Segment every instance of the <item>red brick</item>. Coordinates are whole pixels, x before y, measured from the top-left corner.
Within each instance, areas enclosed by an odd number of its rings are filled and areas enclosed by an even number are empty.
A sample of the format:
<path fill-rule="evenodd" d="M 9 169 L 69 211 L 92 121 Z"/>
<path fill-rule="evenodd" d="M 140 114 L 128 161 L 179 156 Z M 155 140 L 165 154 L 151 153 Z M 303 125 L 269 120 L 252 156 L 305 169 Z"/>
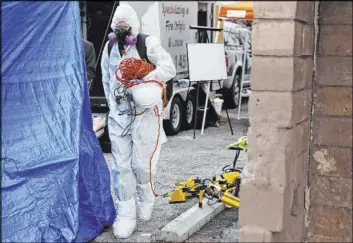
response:
<path fill-rule="evenodd" d="M 313 175 L 310 176 L 311 198 L 311 203 L 333 207 L 344 207 L 352 209 L 352 179 L 341 179 L 332 177 Z"/>
<path fill-rule="evenodd" d="M 326 115 L 349 116 L 352 116 L 352 87 L 325 87 L 323 88 L 318 88 L 316 92 L 316 102 L 314 110 L 315 114 Z"/>
<path fill-rule="evenodd" d="M 352 57 L 319 57 L 317 61 L 317 76 L 315 82 L 319 85 L 333 85 L 352 86 Z"/>
<path fill-rule="evenodd" d="M 352 2 L 350 1 L 321 1 L 320 4 L 320 23 L 323 24 L 345 24 L 352 25 Z"/>
<path fill-rule="evenodd" d="M 342 243 L 346 242 L 349 243 L 353 242 L 352 239 L 352 237 L 348 237 L 343 235 L 341 236 L 331 237 L 327 237 L 315 235 L 313 235 L 309 237 L 307 242 L 314 243 L 314 242 L 317 243 Z"/>
<path fill-rule="evenodd" d="M 340 25 L 332 26 L 328 26 L 322 25 L 320 26 L 319 43 L 319 55 L 331 55 L 348 56 L 352 56 L 352 26 L 344 26 Z"/>
<path fill-rule="evenodd" d="M 309 230 L 308 234 L 309 242 L 311 242 L 311 238 L 317 242 L 318 239 L 327 240 L 332 240 L 329 242 L 351 242 L 352 236 L 352 210 L 348 209 L 333 208 L 317 206 L 311 206 L 309 213 L 309 219 L 310 221 L 309 226 Z"/>
<path fill-rule="evenodd" d="M 313 143 L 316 145 L 326 145 L 341 146 L 345 146 L 352 147 L 352 118 L 348 118 L 326 117 L 320 117 L 322 118 L 315 117 L 313 120 Z"/>
<path fill-rule="evenodd" d="M 311 167 L 310 169 L 312 174 L 323 175 L 341 178 L 352 178 L 352 149 L 348 148 L 330 148 L 316 147 L 313 149 L 312 156 Z"/>

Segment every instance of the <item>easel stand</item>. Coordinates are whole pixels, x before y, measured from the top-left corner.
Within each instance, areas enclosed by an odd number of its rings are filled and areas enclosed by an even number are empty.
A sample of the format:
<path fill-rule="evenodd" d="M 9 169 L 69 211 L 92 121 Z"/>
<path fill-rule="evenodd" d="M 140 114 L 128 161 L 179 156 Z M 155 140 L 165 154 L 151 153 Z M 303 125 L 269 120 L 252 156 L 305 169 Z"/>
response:
<path fill-rule="evenodd" d="M 202 84 L 207 83 L 206 94 L 204 110 L 202 123 L 201 130 L 201 135 L 204 135 L 204 128 L 205 126 L 208 108 L 208 104 L 210 89 L 210 85 L 212 81 L 200 81 L 198 82 L 197 83 L 196 104 L 196 109 L 194 122 L 194 126 L 193 139 L 195 139 L 196 135 L 197 116 L 197 115 L 199 108 L 199 94 L 200 84 Z M 234 135 L 233 129 L 231 123 L 228 111 L 228 109 L 225 109 L 229 126 L 231 133 L 231 135 Z M 221 87 L 220 81 L 218 81 L 219 86 Z M 191 84 L 190 82 L 189 86 Z"/>
<path fill-rule="evenodd" d="M 203 118 L 202 122 L 201 131 L 201 135 L 204 135 L 204 128 L 206 120 L 207 110 L 208 106 L 208 102 L 210 89 L 210 85 L 211 81 L 207 81 L 206 96 L 204 110 Z"/>
<path fill-rule="evenodd" d="M 218 43 L 194 43 L 196 44 L 187 43 L 187 50 L 189 70 L 189 82 L 197 82 L 196 108 L 194 126 L 194 138 L 195 140 L 197 121 L 197 114 L 199 110 L 200 89 L 200 85 L 203 84 L 205 88 L 205 100 L 202 123 L 201 128 L 201 135 L 204 135 L 204 131 L 208 109 L 208 102 L 210 95 L 211 82 L 218 80 L 222 80 L 227 78 L 225 58 L 224 44 Z M 216 118 L 218 122 L 219 115 L 214 109 L 209 112 L 215 112 Z M 233 135 L 233 132 L 230 121 L 229 116 L 227 111 L 228 120 Z"/>
<path fill-rule="evenodd" d="M 201 83 L 197 82 L 197 89 L 196 100 L 196 104 L 195 115 L 194 124 L 193 139 L 195 139 L 196 135 L 197 118 L 198 109 L 199 105 L 198 103 L 199 99 L 199 92 L 200 84 Z M 191 85 L 191 82 L 190 83 Z"/>
<path fill-rule="evenodd" d="M 231 135 L 234 135 L 233 129 L 231 123 L 228 111 L 227 107 L 225 110 L 226 112 L 228 122 L 231 133 Z M 221 88 L 221 84 L 219 80 L 218 83 L 220 88 Z"/>

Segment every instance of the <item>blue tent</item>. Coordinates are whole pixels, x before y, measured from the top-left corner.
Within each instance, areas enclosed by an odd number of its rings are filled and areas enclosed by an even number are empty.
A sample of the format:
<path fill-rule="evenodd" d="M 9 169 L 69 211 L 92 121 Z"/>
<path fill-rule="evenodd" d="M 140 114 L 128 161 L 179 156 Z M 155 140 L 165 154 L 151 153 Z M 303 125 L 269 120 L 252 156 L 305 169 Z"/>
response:
<path fill-rule="evenodd" d="M 1 198 L 2 202 L 2 242 L 85 242 L 97 236 L 105 225 L 111 225 L 116 217 L 110 190 L 110 180 L 109 171 L 92 128 L 92 119 L 89 102 L 78 2 L 64 2 L 60 1 L 26 2 L 2 1 L 2 82 L 1 86 L 2 130 L 1 154 L 2 172 Z"/>

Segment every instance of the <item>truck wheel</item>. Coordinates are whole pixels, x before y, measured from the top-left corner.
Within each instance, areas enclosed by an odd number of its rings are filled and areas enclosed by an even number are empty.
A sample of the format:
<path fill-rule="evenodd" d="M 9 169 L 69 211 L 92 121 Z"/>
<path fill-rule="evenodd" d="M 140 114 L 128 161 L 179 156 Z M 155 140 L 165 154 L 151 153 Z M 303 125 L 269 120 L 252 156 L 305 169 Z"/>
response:
<path fill-rule="evenodd" d="M 229 109 L 233 109 L 237 107 L 239 103 L 240 85 L 241 78 L 239 73 L 236 73 L 233 83 L 230 89 L 229 89 L 225 91 L 224 104 L 224 108 Z"/>
<path fill-rule="evenodd" d="M 183 108 L 182 103 L 179 97 L 174 97 L 171 104 L 170 113 L 170 119 L 168 120 L 164 120 L 163 122 L 164 128 L 166 135 L 175 135 L 179 132 L 182 125 L 183 119 Z"/>
<path fill-rule="evenodd" d="M 183 128 L 186 130 L 193 128 L 195 120 L 196 104 L 196 98 L 190 93 L 189 93 L 186 99 L 185 104 L 185 112 Z"/>

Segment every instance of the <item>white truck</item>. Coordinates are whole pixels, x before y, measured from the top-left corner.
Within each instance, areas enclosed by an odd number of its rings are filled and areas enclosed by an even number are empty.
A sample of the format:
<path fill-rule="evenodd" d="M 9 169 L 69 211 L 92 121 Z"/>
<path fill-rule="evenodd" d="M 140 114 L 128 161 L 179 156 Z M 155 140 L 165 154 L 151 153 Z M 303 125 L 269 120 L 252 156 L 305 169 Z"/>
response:
<path fill-rule="evenodd" d="M 181 85 L 181 82 L 188 78 L 188 73 L 187 52 L 186 43 L 196 43 L 196 31 L 188 27 L 198 25 L 198 11 L 199 5 L 197 1 L 175 1 L 171 2 L 167 1 L 163 2 L 141 1 L 98 2 L 92 2 L 86 1 L 82 8 L 83 14 L 83 33 L 85 38 L 94 43 L 97 56 L 97 75 L 94 89 L 90 93 L 91 107 L 93 114 L 96 118 L 100 117 L 108 111 L 100 79 L 100 64 L 101 50 L 107 39 L 107 35 L 111 30 L 109 29 L 111 18 L 116 8 L 119 4 L 128 3 L 134 8 L 141 21 L 141 32 L 147 34 L 155 36 L 159 38 L 163 47 L 170 53 L 174 62 L 177 72 L 174 85 L 173 95 L 164 111 L 164 121 L 163 125 L 167 135 L 175 135 L 182 129 L 189 129 L 193 127 L 196 108 L 196 91 L 193 87 L 189 87 L 188 83 Z M 109 138 L 107 132 L 107 126 L 103 127 L 104 125 L 101 119 L 96 119 L 97 126 L 101 128 L 96 133 L 98 137 L 103 136 L 101 147 L 106 147 L 109 152 Z"/>
<path fill-rule="evenodd" d="M 224 21 L 223 29 L 223 33 L 225 46 L 225 50 L 226 54 L 229 59 L 228 79 L 223 81 L 224 105 L 224 107 L 228 109 L 232 109 L 236 108 L 239 104 L 240 98 L 239 96 L 245 97 L 249 97 L 250 93 L 248 89 L 250 86 L 250 72 L 252 64 L 251 43 L 251 30 L 245 26 L 232 22 L 228 21 Z M 241 76 L 243 76 L 243 85 L 242 94 L 240 87 Z M 246 55 L 244 52 L 244 48 L 246 48 Z"/>

